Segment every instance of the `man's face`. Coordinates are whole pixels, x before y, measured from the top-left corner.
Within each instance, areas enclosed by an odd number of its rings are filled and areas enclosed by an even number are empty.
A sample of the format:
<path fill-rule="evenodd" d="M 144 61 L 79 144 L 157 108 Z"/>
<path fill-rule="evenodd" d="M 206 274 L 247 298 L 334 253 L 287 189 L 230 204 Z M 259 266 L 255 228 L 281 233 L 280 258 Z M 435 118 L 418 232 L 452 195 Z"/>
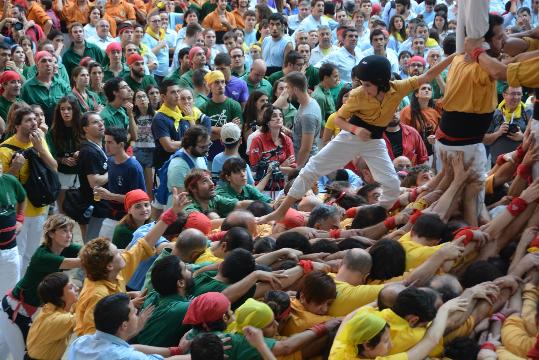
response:
<path fill-rule="evenodd" d="M 308 41 L 311 46 L 311 47 L 315 47 L 318 43 L 318 32 L 316 31 L 313 31 L 309 32 L 309 39 Z"/>
<path fill-rule="evenodd" d="M 372 11 L 372 4 L 369 2 L 365 2 L 361 4 L 360 11 L 366 16 L 370 16 L 370 15 Z"/>
<path fill-rule="evenodd" d="M 245 63 L 245 58 L 242 50 L 238 48 L 234 49 L 230 52 L 230 56 L 232 61 L 232 67 L 238 69 L 243 68 L 243 67 Z"/>
<path fill-rule="evenodd" d="M 3 86 L 5 94 L 11 97 L 16 97 L 20 95 L 20 91 L 22 86 L 22 84 L 21 80 L 12 80 L 3 84 Z"/>
<path fill-rule="evenodd" d="M 245 28 L 249 30 L 251 30 L 255 27 L 256 23 L 256 17 L 250 16 L 249 16 L 245 18 Z"/>
<path fill-rule="evenodd" d="M 192 60 L 194 68 L 198 68 L 203 67 L 206 63 L 206 55 L 204 51 L 205 50 L 199 49 L 201 50 L 197 51 Z"/>
<path fill-rule="evenodd" d="M 414 61 L 410 63 L 408 67 L 408 72 L 410 76 L 420 76 L 424 71 L 424 66 L 421 62 L 417 61 Z"/>
<path fill-rule="evenodd" d="M 31 113 L 29 114 L 24 116 L 22 120 L 20 125 L 16 125 L 16 128 L 17 134 L 23 135 L 24 137 L 28 137 L 29 135 L 37 130 L 37 120 L 35 114 Z"/>
<path fill-rule="evenodd" d="M 494 34 L 490 41 L 488 42 L 490 46 L 490 50 L 488 50 L 489 55 L 496 57 L 498 57 L 500 54 L 503 47 L 503 44 L 507 36 L 503 30 L 503 25 L 496 25 L 493 29 Z"/>
<path fill-rule="evenodd" d="M 137 49 L 136 45 L 132 44 L 130 44 L 125 47 L 126 53 L 126 58 L 130 57 L 129 56 L 138 52 Z"/>
<path fill-rule="evenodd" d="M 84 132 L 87 137 L 89 136 L 93 138 L 102 138 L 105 130 L 103 121 L 100 115 L 98 114 L 94 114 L 89 117 L 87 126 L 83 128 Z"/>
<path fill-rule="evenodd" d="M 532 3 L 532 8 L 533 12 L 536 12 L 536 14 L 539 10 L 539 0 L 533 0 Z"/>
<path fill-rule="evenodd" d="M 425 42 L 423 38 L 414 38 L 412 44 L 412 51 L 413 51 L 415 55 L 423 56 L 425 48 Z"/>
<path fill-rule="evenodd" d="M 181 68 L 184 69 L 188 69 L 190 66 L 189 62 L 189 58 L 188 54 L 185 54 L 180 60 Z"/>
<path fill-rule="evenodd" d="M 347 25 L 348 21 L 348 17 L 346 13 L 346 11 L 339 10 L 336 14 L 336 21 L 342 26 Z"/>
<path fill-rule="evenodd" d="M 218 70 L 222 72 L 225 78 L 225 82 L 229 81 L 231 76 L 231 67 L 223 64 L 220 65 L 215 65 L 215 70 Z"/>
<path fill-rule="evenodd" d="M 299 18 L 303 19 L 304 18 L 308 16 L 310 14 L 311 10 L 309 6 L 304 4 L 300 4 L 299 7 Z"/>
<path fill-rule="evenodd" d="M 134 75 L 138 77 L 143 77 L 144 75 L 144 61 L 142 60 L 140 61 L 136 61 L 131 64 L 130 68 Z"/>
<path fill-rule="evenodd" d="M 430 66 L 432 66 L 438 63 L 441 59 L 441 55 L 439 50 L 430 50 L 427 57 L 427 61 Z"/>
<path fill-rule="evenodd" d="M 134 41 L 140 41 L 144 35 L 144 29 L 142 27 L 138 27 L 134 29 L 133 37 Z"/>
<path fill-rule="evenodd" d="M 416 33 L 415 33 L 417 37 L 421 37 L 426 40 L 428 37 L 428 28 L 423 26 L 420 26 L 416 28 Z"/>
<path fill-rule="evenodd" d="M 123 143 L 117 143 L 111 135 L 105 135 L 105 148 L 109 156 L 113 156 L 117 155 L 121 152 L 123 147 Z"/>
<path fill-rule="evenodd" d="M 159 33 L 159 32 L 161 25 L 161 19 L 160 15 L 155 15 L 149 18 L 149 24 L 151 28 L 155 33 Z"/>
<path fill-rule="evenodd" d="M 169 24 L 168 14 L 166 13 L 161 13 L 159 14 L 161 22 L 161 26 L 163 29 L 167 29 Z"/>
<path fill-rule="evenodd" d="M 345 48 L 349 50 L 353 50 L 356 47 L 358 39 L 358 32 L 356 31 L 348 31 L 345 36 L 344 39 L 343 44 Z"/>
<path fill-rule="evenodd" d="M 303 58 L 299 58 L 292 66 L 293 71 L 301 71 L 305 63 L 304 59 Z"/>
<path fill-rule="evenodd" d="M 335 87 L 339 84 L 340 80 L 340 76 L 338 70 L 336 69 L 334 69 L 330 77 L 330 86 L 331 88 Z"/>
<path fill-rule="evenodd" d="M 54 59 L 50 56 L 50 57 L 42 57 L 38 64 L 38 72 L 41 74 L 47 74 L 49 75 L 53 73 L 54 69 L 55 63 Z"/>
<path fill-rule="evenodd" d="M 319 16 L 323 15 L 324 9 L 324 2 L 322 1 L 318 1 L 314 6 L 311 11 L 311 14 L 314 16 Z"/>
<path fill-rule="evenodd" d="M 11 12 L 11 17 L 16 19 L 20 21 L 22 20 L 20 11 L 19 10 L 17 7 L 12 7 Z"/>
<path fill-rule="evenodd" d="M 404 5 L 397 3 L 396 6 L 396 10 L 397 14 L 402 15 L 406 12 L 407 9 L 406 8 Z"/>
<path fill-rule="evenodd" d="M 120 35 L 121 42 L 125 43 L 130 42 L 133 40 L 133 29 L 126 29 L 122 31 Z"/>
<path fill-rule="evenodd" d="M 109 52 L 109 57 L 111 61 L 112 62 L 117 63 L 121 61 L 122 55 L 122 51 L 118 50 L 113 50 Z"/>
<path fill-rule="evenodd" d="M 386 41 L 385 36 L 382 34 L 374 36 L 373 36 L 371 44 L 375 51 L 382 51 L 385 49 Z"/>
<path fill-rule="evenodd" d="M 230 37 L 225 40 L 224 39 L 224 44 L 228 52 L 230 53 L 230 50 L 235 47 L 236 47 L 236 42 L 233 37 Z"/>
<path fill-rule="evenodd" d="M 227 1 L 225 0 L 218 0 L 217 5 L 219 9 L 219 10 L 224 11 L 226 10 L 227 5 Z"/>
<path fill-rule="evenodd" d="M 191 13 L 187 16 L 186 20 L 187 24 L 197 23 L 198 22 L 198 18 L 196 14 L 192 13 Z"/>
<path fill-rule="evenodd" d="M 505 101 L 508 108 L 512 110 L 516 108 L 520 102 L 521 102 L 523 93 L 522 92 L 522 88 L 520 87 L 510 87 L 502 93 Z"/>
<path fill-rule="evenodd" d="M 224 95 L 225 87 L 226 85 L 225 80 L 216 80 L 210 85 L 210 89 L 213 95 Z"/>
<path fill-rule="evenodd" d="M 126 332 L 131 335 L 135 335 L 137 333 L 139 325 L 138 323 L 139 319 L 137 315 L 138 311 L 134 306 L 132 302 L 130 300 L 129 305 L 129 310 L 130 308 L 129 317 L 127 323 L 127 330 Z"/>
<path fill-rule="evenodd" d="M 210 48 L 215 45 L 216 37 L 215 33 L 212 31 L 208 31 L 204 36 L 204 40 L 205 46 L 210 47 Z"/>
<path fill-rule="evenodd" d="M 98 36 L 103 38 L 107 36 L 108 36 L 110 28 L 108 21 L 104 20 L 100 20 L 98 24 L 96 32 L 97 32 Z"/>
<path fill-rule="evenodd" d="M 121 99 L 122 101 L 125 100 L 129 99 L 129 95 L 131 91 L 131 90 L 128 84 L 124 81 L 123 81 L 119 83 L 119 86 L 118 91 L 115 92 L 117 98 Z"/>
<path fill-rule="evenodd" d="M 308 63 L 310 58 L 311 50 L 309 45 L 307 44 L 302 44 L 297 46 L 297 51 L 303 56 L 305 64 L 306 63 Z"/>
<path fill-rule="evenodd" d="M 247 8 L 249 4 L 249 1 L 247 0 L 238 0 L 238 6 L 242 8 Z"/>
<path fill-rule="evenodd" d="M 209 137 L 199 137 L 198 141 L 196 146 L 191 148 L 190 150 L 191 154 L 195 157 L 200 157 L 207 156 L 210 147 L 212 142 L 211 141 Z"/>
<path fill-rule="evenodd" d="M 281 36 L 282 34 L 282 25 L 280 21 L 270 20 L 269 23 L 270 33 L 272 37 L 277 38 Z"/>
<path fill-rule="evenodd" d="M 412 166 L 411 162 L 407 157 L 401 156 L 400 156 L 393 161 L 394 166 L 396 170 L 396 171 L 400 171 L 405 170 L 411 167 Z"/>
<path fill-rule="evenodd" d="M 262 81 L 265 75 L 266 69 L 260 66 L 253 66 L 250 72 L 249 79 L 253 84 L 257 84 Z"/>
<path fill-rule="evenodd" d="M 215 186 L 211 178 L 211 174 L 205 174 L 203 178 L 196 184 L 196 188 L 193 191 L 193 195 L 197 198 L 203 200 L 209 200 L 215 197 Z"/>
<path fill-rule="evenodd" d="M 300 31 L 296 33 L 296 41 L 298 44 L 303 43 L 307 43 L 309 38 L 308 37 L 308 33 L 303 31 Z"/>
<path fill-rule="evenodd" d="M 3 69 L 6 65 L 6 62 L 11 60 L 11 54 L 10 50 L 6 49 L 0 49 L 0 67 L 3 71 Z"/>
<path fill-rule="evenodd" d="M 164 102 L 168 104 L 169 105 L 177 105 L 179 102 L 180 95 L 181 91 L 180 87 L 178 85 L 168 86 L 164 100 Z"/>
<path fill-rule="evenodd" d="M 80 26 L 73 26 L 71 30 L 71 37 L 75 43 L 82 43 L 84 40 L 84 31 L 82 27 Z"/>

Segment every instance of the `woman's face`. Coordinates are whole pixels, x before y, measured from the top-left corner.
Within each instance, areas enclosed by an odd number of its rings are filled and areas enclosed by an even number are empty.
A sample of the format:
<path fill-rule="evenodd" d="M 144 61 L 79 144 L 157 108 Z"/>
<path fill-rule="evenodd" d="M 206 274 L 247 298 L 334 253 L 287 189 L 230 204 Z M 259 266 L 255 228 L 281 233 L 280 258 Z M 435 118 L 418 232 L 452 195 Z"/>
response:
<path fill-rule="evenodd" d="M 25 52 L 25 53 L 30 50 L 32 50 L 32 42 L 29 40 L 23 40 L 21 44 L 22 47 Z"/>
<path fill-rule="evenodd" d="M 270 120 L 267 126 L 271 129 L 281 129 L 283 125 L 283 112 L 278 109 L 274 109 Z"/>
<path fill-rule="evenodd" d="M 151 213 L 151 206 L 149 201 L 143 201 L 136 203 L 131 206 L 128 213 L 132 216 L 135 221 L 140 222 L 145 222 L 150 217 Z"/>
<path fill-rule="evenodd" d="M 65 102 L 60 104 L 60 113 L 64 122 L 71 122 L 73 117 L 73 110 L 71 105 L 69 102 Z"/>
<path fill-rule="evenodd" d="M 272 338 L 277 335 L 278 327 L 278 323 L 277 323 L 274 318 L 266 327 L 262 328 L 262 330 L 264 337 L 268 338 Z"/>
<path fill-rule="evenodd" d="M 145 108 L 148 106 L 149 102 L 148 95 L 143 91 L 137 91 L 135 94 L 135 104 L 139 109 L 141 108 Z"/>
<path fill-rule="evenodd" d="M 416 186 L 421 186 L 427 183 L 428 182 L 432 179 L 433 175 L 432 171 L 428 170 L 429 171 L 423 171 L 421 172 L 417 175 Z"/>
<path fill-rule="evenodd" d="M 229 176 L 228 174 L 227 179 L 231 185 L 235 186 L 239 186 L 244 187 L 247 183 L 247 174 L 246 169 L 243 169 L 238 172 L 232 172 Z"/>
<path fill-rule="evenodd" d="M 425 99 L 431 99 L 432 97 L 432 87 L 428 84 L 424 84 L 418 89 L 417 96 L 418 98 Z"/>
<path fill-rule="evenodd" d="M 192 109 L 194 100 L 191 91 L 187 90 L 183 90 L 180 92 L 179 99 L 179 103 L 181 108 L 184 109 Z"/>
<path fill-rule="evenodd" d="M 350 93 L 349 92 L 343 95 L 343 99 L 342 100 L 343 104 L 346 104 L 349 98 Z"/>
<path fill-rule="evenodd" d="M 378 87 L 370 82 L 368 81 L 362 81 L 362 87 L 364 91 L 368 96 L 372 97 L 376 97 L 378 94 Z"/>
<path fill-rule="evenodd" d="M 148 95 L 149 99 L 152 104 L 158 104 L 160 101 L 160 94 L 158 89 L 157 88 L 153 88 L 149 90 Z"/>
<path fill-rule="evenodd" d="M 72 304 L 76 303 L 78 297 L 79 289 L 76 285 L 71 282 L 67 282 L 69 283 L 65 285 L 63 290 L 63 294 L 61 298 L 64 303 L 67 304 Z"/>
<path fill-rule="evenodd" d="M 71 243 L 72 237 L 73 237 L 71 228 L 66 226 L 67 227 L 62 227 L 55 230 L 51 233 L 52 243 L 59 247 L 64 248 L 68 247 Z"/>
<path fill-rule="evenodd" d="M 395 19 L 394 17 L 394 28 L 398 31 L 400 31 L 403 27 L 403 22 L 401 18 L 400 17 L 396 17 Z"/>
<path fill-rule="evenodd" d="M 61 43 L 63 46 L 64 40 L 64 39 L 62 35 L 58 35 L 60 36 L 57 36 L 52 40 L 55 51 L 60 45 Z"/>
<path fill-rule="evenodd" d="M 439 16 L 435 16 L 434 24 L 437 29 L 441 29 L 443 28 L 445 23 L 445 19 L 441 16 L 437 15 Z"/>
<path fill-rule="evenodd" d="M 38 126 L 44 122 L 45 120 L 45 118 L 43 110 L 42 111 L 41 107 L 37 107 L 33 109 L 34 114 L 35 114 L 38 125 Z"/>
<path fill-rule="evenodd" d="M 86 69 L 82 69 L 79 74 L 76 78 L 76 83 L 77 87 L 84 88 L 88 86 L 90 82 L 90 77 L 88 72 Z"/>
<path fill-rule="evenodd" d="M 26 58 L 23 48 L 21 46 L 17 46 L 13 53 L 12 57 L 14 62 L 17 63 L 24 63 L 24 62 Z"/>
<path fill-rule="evenodd" d="M 103 80 L 103 71 L 101 67 L 96 67 L 93 67 L 90 74 L 90 79 L 93 84 L 101 84 Z"/>
<path fill-rule="evenodd" d="M 320 303 L 302 301 L 302 304 L 306 310 L 312 313 L 319 315 L 326 315 L 328 312 L 329 308 L 334 300 L 335 299 L 329 299 Z"/>
<path fill-rule="evenodd" d="M 399 60 L 399 65 L 404 68 L 408 67 L 407 66 L 408 60 L 411 58 L 409 54 L 406 53 L 401 56 Z"/>
<path fill-rule="evenodd" d="M 97 21 L 100 20 L 101 16 L 99 9 L 95 8 L 91 11 L 90 16 L 90 21 L 93 25 L 97 24 Z"/>
<path fill-rule="evenodd" d="M 260 112 L 263 106 L 268 103 L 268 96 L 264 95 L 262 95 L 256 102 L 256 107 L 258 112 Z"/>
<path fill-rule="evenodd" d="M 279 97 L 287 87 L 287 86 L 286 82 L 280 81 L 282 82 L 279 82 L 276 88 L 276 94 L 275 92 L 276 97 Z"/>

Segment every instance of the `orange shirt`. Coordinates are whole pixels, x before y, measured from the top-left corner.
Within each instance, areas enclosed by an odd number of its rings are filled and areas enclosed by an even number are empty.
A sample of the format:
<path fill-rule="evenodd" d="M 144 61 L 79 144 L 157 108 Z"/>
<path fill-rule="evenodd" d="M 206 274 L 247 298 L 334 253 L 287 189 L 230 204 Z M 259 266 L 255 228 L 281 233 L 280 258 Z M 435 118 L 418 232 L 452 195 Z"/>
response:
<path fill-rule="evenodd" d="M 233 16 L 234 16 L 237 28 L 245 29 L 245 24 L 244 20 L 243 15 L 238 12 L 237 9 L 232 11 Z"/>
<path fill-rule="evenodd" d="M 420 110 L 427 125 L 430 125 L 432 132 L 437 128 L 441 115 L 436 109 L 428 107 L 422 110 Z M 423 130 L 419 122 L 415 127 L 412 123 L 411 114 L 411 106 L 409 105 L 402 109 L 400 115 L 400 119 L 403 124 L 411 126 L 415 128 L 420 134 Z"/>
<path fill-rule="evenodd" d="M 202 28 L 210 28 L 215 31 L 219 31 L 223 32 L 227 31 L 227 27 L 223 25 L 216 10 L 206 16 L 202 24 Z M 235 16 L 230 12 L 225 11 L 225 15 L 227 20 L 232 27 L 236 26 Z"/>
<path fill-rule="evenodd" d="M 110 1 L 107 1 L 105 7 L 105 11 L 108 15 L 114 19 L 120 19 L 121 21 L 130 20 L 136 20 L 135 11 L 133 5 L 127 2 L 120 0 L 118 3 L 114 4 Z"/>
<path fill-rule="evenodd" d="M 31 6 L 28 8 L 27 19 L 28 20 L 32 20 L 43 29 L 46 22 L 51 20 L 49 16 L 48 16 L 43 8 L 39 3 L 35 2 L 33 2 Z"/>
<path fill-rule="evenodd" d="M 84 25 L 89 24 L 89 17 L 90 9 L 87 3 L 83 6 L 78 5 L 76 1 L 70 1 L 67 6 L 63 7 L 62 16 L 66 22 L 68 27 L 73 23 L 78 22 Z"/>

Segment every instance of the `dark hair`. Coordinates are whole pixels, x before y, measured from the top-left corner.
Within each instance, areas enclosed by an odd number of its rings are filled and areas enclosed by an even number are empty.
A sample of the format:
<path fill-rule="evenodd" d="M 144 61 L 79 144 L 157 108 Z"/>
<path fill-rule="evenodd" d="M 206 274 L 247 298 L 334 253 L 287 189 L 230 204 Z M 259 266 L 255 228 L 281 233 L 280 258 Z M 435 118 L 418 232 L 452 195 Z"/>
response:
<path fill-rule="evenodd" d="M 222 276 L 228 279 L 231 283 L 235 283 L 240 280 L 247 276 L 255 270 L 255 261 L 251 253 L 251 252 L 241 248 L 237 248 L 229 252 L 224 260 L 221 264 L 220 271 Z"/>
<path fill-rule="evenodd" d="M 305 254 L 311 253 L 311 246 L 309 240 L 303 234 L 296 232 L 292 231 L 288 231 L 281 234 L 277 237 L 276 242 L 276 250 L 284 248 L 291 248 L 302 251 Z"/>
<path fill-rule="evenodd" d="M 182 138 L 182 148 L 187 149 L 194 147 L 196 147 L 199 140 L 199 138 L 208 138 L 209 136 L 207 129 L 203 126 L 199 125 L 196 125 L 189 128 L 185 133 Z"/>
<path fill-rule="evenodd" d="M 259 254 L 271 252 L 275 250 L 276 242 L 272 237 L 259 237 L 254 241 L 253 252 L 255 254 Z"/>
<path fill-rule="evenodd" d="M 307 91 L 307 80 L 304 74 L 300 72 L 295 71 L 288 73 L 285 77 L 285 81 L 291 86 L 299 89 L 304 92 Z"/>
<path fill-rule="evenodd" d="M 229 229 L 226 233 L 221 241 L 226 242 L 226 252 L 229 252 L 235 249 L 243 249 L 252 252 L 253 248 L 253 241 L 252 237 L 248 231 L 243 227 L 236 226 Z"/>
<path fill-rule="evenodd" d="M 351 78 L 354 78 L 359 79 L 361 75 L 360 76 L 361 70 L 361 66 L 360 68 L 359 64 L 353 67 L 351 73 Z"/>
<path fill-rule="evenodd" d="M 531 15 L 531 9 L 525 6 L 524 7 L 520 7 L 517 11 L 517 15 L 522 13 L 525 12 L 529 14 L 527 15 Z"/>
<path fill-rule="evenodd" d="M 122 143 L 124 144 L 124 151 L 125 149 L 126 151 L 129 146 L 127 130 L 125 128 L 121 127 L 109 127 L 105 129 L 105 135 L 111 136 L 113 139 L 117 144 Z"/>
<path fill-rule="evenodd" d="M 396 4 L 400 4 L 406 7 L 407 9 L 410 8 L 410 0 L 395 0 Z"/>
<path fill-rule="evenodd" d="M 268 17 L 268 21 L 278 21 L 282 24 L 280 25 L 287 25 L 287 22 L 285 18 L 282 14 L 278 13 L 273 13 Z M 322 0 L 317 0 L 320 1 Z"/>
<path fill-rule="evenodd" d="M 237 40 L 237 36 L 234 30 L 229 30 L 231 31 L 227 31 L 223 36 L 223 42 L 229 39 L 233 39 L 235 41 Z M 224 54 L 228 55 L 229 54 L 224 53 Z M 223 53 L 219 53 L 222 54 L 223 54 Z"/>
<path fill-rule="evenodd" d="M 224 360 L 224 353 L 223 344 L 220 338 L 216 334 L 209 332 L 202 332 L 197 335 L 192 341 L 190 348 L 191 360 Z"/>
<path fill-rule="evenodd" d="M 113 335 L 115 335 L 122 323 L 129 320 L 129 316 L 131 310 L 129 306 L 130 302 L 130 299 L 128 295 L 124 293 L 118 293 L 104 297 L 100 300 L 99 300 L 94 309 L 94 315 L 95 329 Z"/>
<path fill-rule="evenodd" d="M 331 77 L 332 74 L 335 69 L 336 71 L 337 67 L 332 63 L 325 63 L 321 65 L 319 69 L 319 79 L 321 83 L 323 81 L 325 77 Z"/>
<path fill-rule="evenodd" d="M 285 56 L 284 61 L 284 65 L 285 67 L 290 64 L 294 65 L 296 64 L 298 60 L 303 59 L 303 56 L 298 52 L 294 50 L 292 50 Z"/>
<path fill-rule="evenodd" d="M 242 133 L 245 133 L 253 123 L 258 121 L 258 114 L 257 103 L 259 99 L 263 96 L 267 96 L 267 94 L 259 90 L 255 90 L 250 92 L 249 96 L 245 105 L 243 112 L 243 126 Z"/>
<path fill-rule="evenodd" d="M 495 266 L 489 262 L 485 260 L 479 260 L 474 262 L 469 265 L 461 276 L 459 280 L 464 288 L 468 288 L 487 281 L 492 281 L 499 277 L 503 276 L 503 273 Z"/>
<path fill-rule="evenodd" d="M 285 311 L 291 306 L 291 301 L 289 296 L 286 292 L 278 290 L 271 290 L 266 293 L 264 297 L 264 301 L 272 310 L 274 314 L 274 318 L 276 319 Z"/>
<path fill-rule="evenodd" d="M 220 175 L 220 178 L 224 181 L 228 182 L 229 181 L 225 178 L 233 173 L 238 173 L 243 170 L 247 170 L 247 165 L 246 163 L 242 158 L 238 157 L 231 157 L 224 162 Z"/>
<path fill-rule="evenodd" d="M 421 106 L 417 97 L 417 95 L 419 88 L 412 92 L 411 103 L 410 102 L 411 115 L 411 121 L 410 125 L 419 131 L 426 131 L 428 127 L 427 125 L 427 121 L 424 116 L 421 110 Z M 431 96 L 428 102 L 428 107 L 434 109 L 435 107 L 434 101 Z M 428 82 L 427 85 L 431 85 Z M 430 130 L 433 131 L 434 129 Z M 432 89 L 432 84 L 431 87 Z"/>
<path fill-rule="evenodd" d="M 66 150 L 75 152 L 78 149 L 79 141 L 77 134 L 81 117 L 81 112 L 80 107 L 76 99 L 71 95 L 63 97 L 58 101 L 53 114 L 53 118 L 50 130 L 51 140 L 57 150 L 62 151 Z M 72 109 L 71 128 L 74 136 L 70 137 L 67 136 L 69 128 L 64 124 L 60 109 L 62 103 L 69 103 Z"/>
<path fill-rule="evenodd" d="M 266 133 L 270 131 L 269 127 L 269 123 L 271 120 L 274 111 L 280 111 L 284 118 L 284 115 L 281 108 L 275 106 L 271 104 L 269 104 L 262 110 L 264 111 L 263 116 L 261 122 L 261 128 L 260 130 L 262 133 Z"/>
<path fill-rule="evenodd" d="M 172 256 L 167 256 L 155 262 L 155 264 L 151 272 L 151 283 L 155 290 L 162 296 L 167 296 L 177 294 L 177 281 L 183 280 L 181 262 L 178 256 L 170 255 Z"/>
<path fill-rule="evenodd" d="M 252 10 L 248 10 L 244 13 L 243 18 L 246 19 L 248 17 L 255 17 L 256 19 L 256 13 Z"/>
<path fill-rule="evenodd" d="M 379 223 L 385 220 L 387 216 L 386 209 L 379 205 L 365 205 L 359 207 L 357 211 L 351 226 L 352 229 L 362 229 Z"/>
<path fill-rule="evenodd" d="M 432 26 L 437 30 L 438 30 L 435 26 L 435 21 L 436 17 L 442 17 L 444 20 L 444 24 L 442 30 L 443 31 L 447 31 L 448 27 L 447 13 L 445 11 L 441 10 L 435 13 L 434 20 Z"/>
<path fill-rule="evenodd" d="M 339 210 L 335 206 L 324 204 L 320 204 L 315 207 L 310 213 L 307 223 L 307 227 L 313 228 L 316 224 L 329 218 L 340 215 Z"/>
<path fill-rule="evenodd" d="M 29 107 L 21 107 L 15 112 L 14 116 L 14 120 L 13 122 L 14 126 L 17 126 L 21 124 L 23 120 L 24 117 L 31 114 L 34 114 L 34 111 Z"/>
<path fill-rule="evenodd" d="M 427 172 L 431 170 L 431 169 L 428 165 L 424 164 L 420 165 L 417 165 L 412 167 L 407 170 L 407 174 L 405 178 L 401 181 L 401 186 L 409 188 L 414 187 L 416 186 L 417 180 L 418 175 L 422 172 Z"/>
<path fill-rule="evenodd" d="M 371 348 L 373 348 L 377 346 L 380 342 L 385 331 L 389 328 L 389 324 L 386 323 L 386 324 L 382 330 L 372 338 L 365 343 L 361 344 L 357 344 L 357 347 L 358 355 L 363 356 L 363 352 L 366 350 L 365 345 L 367 345 Z"/>
<path fill-rule="evenodd" d="M 353 249 L 355 248 L 366 249 L 369 245 L 355 238 L 350 237 L 343 240 L 338 243 L 339 251 Z"/>
<path fill-rule="evenodd" d="M 160 94 L 162 95 L 166 95 L 168 88 L 172 86 L 176 86 L 178 85 L 176 81 L 171 79 L 164 79 L 161 83 L 159 87 Z"/>
<path fill-rule="evenodd" d="M 222 53 L 217 54 L 214 60 L 214 64 L 215 66 L 219 66 L 223 65 L 229 67 L 227 66 L 231 66 L 231 59 L 229 54 L 224 52 Z"/>
<path fill-rule="evenodd" d="M 349 94 L 352 89 L 352 87 L 351 83 L 345 83 L 339 92 L 337 98 L 337 100 L 335 104 L 336 109 L 340 109 L 341 106 L 342 108 L 343 102 L 343 98 L 348 94 Z"/>
<path fill-rule="evenodd" d="M 64 287 L 69 283 L 69 276 L 62 272 L 56 272 L 48 275 L 40 282 L 37 288 L 37 292 L 42 304 L 51 303 L 57 307 L 62 309 L 65 305 L 65 302 L 62 300 Z"/>
<path fill-rule="evenodd" d="M 199 87 L 203 86 L 205 82 L 204 79 L 205 74 L 206 76 L 207 70 L 203 69 L 197 69 L 193 71 L 193 77 L 192 75 L 193 84 L 195 87 Z"/>
<path fill-rule="evenodd" d="M 332 277 L 321 271 L 312 271 L 305 276 L 302 282 L 298 295 L 301 293 L 307 302 L 312 302 L 316 304 L 320 304 L 331 299 L 335 299 L 337 295 L 336 284 Z"/>
<path fill-rule="evenodd" d="M 408 287 L 398 294 L 395 303 L 391 309 L 396 314 L 402 318 L 404 318 L 408 315 L 413 315 L 418 316 L 420 322 L 425 322 L 432 321 L 436 315 L 436 309 L 435 304 L 436 298 L 434 294 L 414 287 Z"/>
<path fill-rule="evenodd" d="M 51 41 L 58 36 L 63 36 L 63 33 L 60 31 L 55 29 L 51 29 L 47 36 L 47 39 Z"/>
<path fill-rule="evenodd" d="M 400 35 L 403 40 L 404 41 L 407 37 L 406 32 L 406 28 L 404 19 L 401 15 L 397 14 L 393 16 L 392 16 L 389 23 L 389 30 L 388 28 L 389 33 L 395 36 L 396 33 L 400 34 Z M 402 28 L 398 31 L 394 26 L 394 21 L 397 17 L 401 19 L 403 24 Z"/>
<path fill-rule="evenodd" d="M 357 195 L 361 196 L 366 199 L 367 199 L 369 193 L 374 190 L 381 187 L 381 184 L 377 182 L 373 182 L 375 183 L 369 183 L 364 185 L 357 191 Z"/>
<path fill-rule="evenodd" d="M 118 77 L 114 77 L 106 81 L 103 88 L 104 93 L 108 101 L 111 102 L 115 100 L 115 97 L 114 92 L 115 92 L 119 91 L 120 87 L 120 83 L 124 81 L 122 78 Z"/>
<path fill-rule="evenodd" d="M 252 202 L 247 206 L 246 210 L 250 212 L 256 217 L 260 217 L 268 214 L 272 212 L 273 208 L 267 203 L 260 200 L 256 200 Z"/>
<path fill-rule="evenodd" d="M 484 38 L 486 42 L 489 42 L 494 36 L 494 28 L 497 26 L 503 26 L 504 22 L 504 18 L 502 16 L 489 13 L 489 28 L 487 32 L 485 33 Z"/>
<path fill-rule="evenodd" d="M 369 39 L 371 44 L 372 44 L 373 38 L 376 36 L 383 35 L 385 39 L 387 37 L 381 29 L 373 29 L 370 34 Z"/>
<path fill-rule="evenodd" d="M 153 88 L 157 88 L 157 87 L 153 85 L 148 85 L 145 90 L 141 89 L 134 91 L 133 98 L 133 104 L 135 104 L 135 99 L 138 92 L 142 92 L 146 94 L 148 94 L 151 89 Z M 152 105 L 151 102 L 148 102 L 147 116 L 148 115 L 153 117 L 155 114 L 155 110 Z M 141 116 L 141 112 L 139 108 L 135 105 L 133 109 L 135 120 L 137 120 Z"/>
<path fill-rule="evenodd" d="M 445 345 L 443 354 L 445 358 L 449 358 L 453 360 L 459 360 L 476 359 L 478 354 L 480 350 L 480 347 L 476 340 L 463 336 L 456 338 L 449 343 Z"/>
<path fill-rule="evenodd" d="M 381 280 L 383 281 L 388 280 L 394 277 L 400 276 L 405 272 L 406 258 L 406 254 L 404 249 L 398 241 L 390 239 L 381 239 L 374 244 L 369 250 L 372 260 L 372 266 L 369 275 L 369 279 L 374 280 Z"/>
<path fill-rule="evenodd" d="M 445 55 L 448 56 L 456 52 L 456 34 L 454 33 L 450 33 L 445 36 L 445 37 L 442 43 L 442 47 Z"/>
<path fill-rule="evenodd" d="M 426 238 L 430 240 L 440 240 L 446 229 L 446 225 L 440 217 L 436 214 L 424 214 L 417 219 L 411 230 L 417 236 Z"/>
<path fill-rule="evenodd" d="M 337 252 L 340 251 L 339 247 L 335 241 L 331 239 L 319 239 L 311 245 L 311 249 L 313 253 L 328 253 L 332 254 Z"/>

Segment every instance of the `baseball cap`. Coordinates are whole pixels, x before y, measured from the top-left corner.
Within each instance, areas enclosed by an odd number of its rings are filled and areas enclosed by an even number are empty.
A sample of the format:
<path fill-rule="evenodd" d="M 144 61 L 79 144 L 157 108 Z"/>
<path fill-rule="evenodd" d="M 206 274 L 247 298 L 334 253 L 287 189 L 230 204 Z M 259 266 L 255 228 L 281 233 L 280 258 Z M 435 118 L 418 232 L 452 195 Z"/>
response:
<path fill-rule="evenodd" d="M 240 140 L 241 136 L 241 131 L 239 127 L 239 126 L 234 123 L 227 123 L 222 126 L 221 131 L 221 140 L 225 145 L 233 144 Z"/>

